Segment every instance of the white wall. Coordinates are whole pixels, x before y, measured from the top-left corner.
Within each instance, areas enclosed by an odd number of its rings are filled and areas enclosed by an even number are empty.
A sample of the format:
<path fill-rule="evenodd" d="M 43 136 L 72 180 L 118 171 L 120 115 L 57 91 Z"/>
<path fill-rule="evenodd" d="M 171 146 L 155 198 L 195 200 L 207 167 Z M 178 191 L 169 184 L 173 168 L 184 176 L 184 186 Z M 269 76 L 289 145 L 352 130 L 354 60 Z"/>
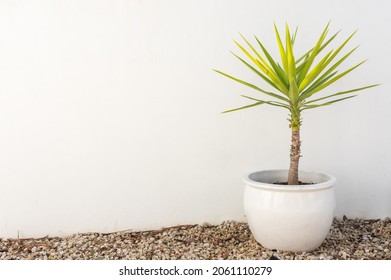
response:
<path fill-rule="evenodd" d="M 289 136 L 286 112 L 267 107 L 223 115 L 218 112 L 246 103 L 239 95 L 252 92 L 216 74 L 210 69 L 218 68 L 242 77 L 254 79 L 227 50 L 235 50 L 232 38 L 239 39 L 238 31 L 249 36 L 257 34 L 270 49 L 275 47 L 272 25 L 273 20 L 282 28 L 286 20 L 293 26 L 299 25 L 297 52 L 312 45 L 321 30 L 330 19 L 333 33 L 342 27 L 341 40 L 358 27 L 359 32 L 351 45 L 362 44 L 350 63 L 369 58 L 367 63 L 336 86 L 339 90 L 379 82 L 382 86 L 369 91 L 346 103 L 306 113 L 302 130 L 303 157 L 300 168 L 333 173 L 338 178 L 337 193 L 338 206 L 337 214 L 351 217 L 380 218 L 391 215 L 391 131 L 390 39 L 389 35 L 390 1 L 347 1 L 335 0 L 315 3 L 309 0 L 247 1 L 122 0 L 22 1 L 1 0 L 0 5 L 0 237 L 58 235 L 92 231 L 107 232 L 128 229 L 152 229 L 180 224 L 219 223 L 225 220 L 243 220 L 241 176 L 247 172 L 265 168 L 288 168 Z"/>

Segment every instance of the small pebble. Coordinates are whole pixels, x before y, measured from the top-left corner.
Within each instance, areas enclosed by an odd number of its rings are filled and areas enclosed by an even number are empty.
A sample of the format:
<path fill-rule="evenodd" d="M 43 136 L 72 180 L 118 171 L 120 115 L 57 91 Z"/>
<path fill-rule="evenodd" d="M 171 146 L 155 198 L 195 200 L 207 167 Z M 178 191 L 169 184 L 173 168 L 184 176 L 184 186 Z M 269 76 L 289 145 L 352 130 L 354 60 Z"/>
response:
<path fill-rule="evenodd" d="M 255 241 L 246 223 L 228 221 L 216 226 L 208 224 L 196 225 L 185 225 L 162 229 L 142 232 L 126 231 L 108 234 L 97 233 L 77 234 L 66 237 L 48 237 L 36 239 L 0 239 L 0 260 L 61 259 L 79 260 L 117 260 L 121 259 L 170 260 L 233 259 L 248 259 L 267 260 L 271 259 L 292 260 L 305 260 L 316 259 L 320 260 L 345 259 L 364 259 L 391 260 L 391 219 L 375 220 L 345 219 L 334 219 L 329 235 L 319 248 L 311 252 L 286 252 L 278 250 L 267 250 Z M 376 234 L 376 238 L 370 238 Z"/>

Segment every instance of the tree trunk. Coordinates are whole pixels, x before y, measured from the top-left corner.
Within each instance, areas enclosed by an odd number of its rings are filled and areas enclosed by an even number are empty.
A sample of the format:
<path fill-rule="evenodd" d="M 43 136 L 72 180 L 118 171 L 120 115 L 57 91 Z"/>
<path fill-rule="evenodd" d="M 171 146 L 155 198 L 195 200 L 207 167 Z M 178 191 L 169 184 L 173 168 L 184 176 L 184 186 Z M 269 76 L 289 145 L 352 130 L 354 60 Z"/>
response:
<path fill-rule="evenodd" d="M 300 130 L 296 130 L 292 129 L 291 147 L 290 154 L 290 166 L 288 176 L 288 185 L 298 185 L 299 183 L 298 175 L 298 171 L 300 155 L 300 144 L 301 146 L 300 137 Z"/>

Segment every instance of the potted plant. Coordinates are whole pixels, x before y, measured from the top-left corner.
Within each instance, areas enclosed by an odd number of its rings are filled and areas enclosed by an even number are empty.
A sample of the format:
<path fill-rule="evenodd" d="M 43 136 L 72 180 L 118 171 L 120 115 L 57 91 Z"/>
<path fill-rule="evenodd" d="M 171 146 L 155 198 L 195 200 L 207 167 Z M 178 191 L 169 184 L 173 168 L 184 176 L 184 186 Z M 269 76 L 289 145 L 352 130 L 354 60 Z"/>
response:
<path fill-rule="evenodd" d="M 325 53 L 323 52 L 337 36 L 339 31 L 327 39 L 329 23 L 324 29 L 315 45 L 297 59 L 294 53 L 294 43 L 296 38 L 297 30 L 292 35 L 287 24 L 285 31 L 285 45 L 275 24 L 274 30 L 280 56 L 278 60 L 273 58 L 258 38 L 254 35 L 257 48 L 242 35 L 243 43 L 234 42 L 247 59 L 241 57 L 234 53 L 233 55 L 273 89 L 267 90 L 218 70 L 213 70 L 264 95 L 267 99 L 243 95 L 243 97 L 254 102 L 245 106 L 225 111 L 224 113 L 236 111 L 262 105 L 270 105 L 288 110 L 291 133 L 290 165 L 288 170 L 266 170 L 254 172 L 245 176 L 244 208 L 250 229 L 256 240 L 266 248 L 293 251 L 310 251 L 319 247 L 328 234 L 334 217 L 335 201 L 334 188 L 335 178 L 330 174 L 299 171 L 300 149 L 300 132 L 303 112 L 309 110 L 326 106 L 355 97 L 357 92 L 377 86 L 376 84 L 320 95 L 328 87 L 357 68 L 365 62 L 365 60 L 341 72 L 337 69 L 358 47 L 341 54 L 347 44 L 356 32 L 354 32 L 336 48 Z"/>

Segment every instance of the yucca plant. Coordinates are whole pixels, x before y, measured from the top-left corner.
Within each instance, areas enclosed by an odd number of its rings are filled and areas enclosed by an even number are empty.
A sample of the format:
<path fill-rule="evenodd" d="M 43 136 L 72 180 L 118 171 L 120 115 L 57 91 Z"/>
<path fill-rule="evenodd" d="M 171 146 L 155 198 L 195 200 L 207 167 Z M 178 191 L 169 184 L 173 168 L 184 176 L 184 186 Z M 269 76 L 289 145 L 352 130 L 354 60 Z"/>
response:
<path fill-rule="evenodd" d="M 298 174 L 300 153 L 300 129 L 302 122 L 301 115 L 303 111 L 330 105 L 345 100 L 355 97 L 353 93 L 377 86 L 377 84 L 341 91 L 323 96 L 318 96 L 322 91 L 363 64 L 365 60 L 339 73 L 338 67 L 358 48 L 354 48 L 341 55 L 340 53 L 355 34 L 355 30 L 339 47 L 321 55 L 322 51 L 336 38 L 339 32 L 327 38 L 330 23 L 328 23 L 314 46 L 297 59 L 294 53 L 294 43 L 296 38 L 297 30 L 291 36 L 290 27 L 286 24 L 284 45 L 279 32 L 274 23 L 274 29 L 280 57 L 278 60 L 273 58 L 258 38 L 254 36 L 258 50 L 242 35 L 243 43 L 234 42 L 247 59 L 246 60 L 236 54 L 232 53 L 238 59 L 261 79 L 272 87 L 274 91 L 269 91 L 218 70 L 213 70 L 235 81 L 261 93 L 272 99 L 266 100 L 243 95 L 244 98 L 255 101 L 249 105 L 226 111 L 224 113 L 245 109 L 264 104 L 283 108 L 289 111 L 289 119 L 291 134 L 290 166 L 287 181 L 289 185 L 297 185 L 299 181 Z"/>

